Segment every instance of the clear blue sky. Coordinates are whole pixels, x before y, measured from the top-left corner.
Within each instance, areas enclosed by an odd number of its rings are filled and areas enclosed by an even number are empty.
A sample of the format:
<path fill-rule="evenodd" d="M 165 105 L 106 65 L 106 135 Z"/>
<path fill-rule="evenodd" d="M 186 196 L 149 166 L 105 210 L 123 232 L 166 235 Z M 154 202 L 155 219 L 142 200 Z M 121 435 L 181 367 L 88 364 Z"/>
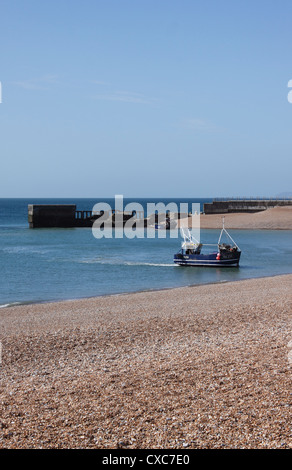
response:
<path fill-rule="evenodd" d="M 116 194 L 133 197 L 273 196 L 284 191 L 292 191 L 292 104 L 288 100 L 288 83 L 292 78 L 292 0 L 232 0 L 1 0 L 0 5 L 0 81 L 2 85 L 2 102 L 0 106 L 0 144 L 1 174 L 0 197 L 112 197 Z"/>

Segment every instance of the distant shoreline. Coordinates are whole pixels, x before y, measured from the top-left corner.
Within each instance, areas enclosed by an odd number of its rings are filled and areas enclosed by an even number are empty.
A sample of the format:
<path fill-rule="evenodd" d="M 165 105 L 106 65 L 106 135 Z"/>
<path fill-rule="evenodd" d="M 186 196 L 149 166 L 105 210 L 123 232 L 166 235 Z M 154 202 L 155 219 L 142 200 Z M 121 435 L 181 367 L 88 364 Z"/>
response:
<path fill-rule="evenodd" d="M 268 209 L 264 211 L 252 213 L 237 213 L 215 214 L 201 214 L 200 219 L 200 229 L 222 229 L 222 219 L 224 216 L 225 225 L 226 229 L 255 230 L 292 230 L 292 206 L 285 206 L 281 207 L 280 206 Z"/>

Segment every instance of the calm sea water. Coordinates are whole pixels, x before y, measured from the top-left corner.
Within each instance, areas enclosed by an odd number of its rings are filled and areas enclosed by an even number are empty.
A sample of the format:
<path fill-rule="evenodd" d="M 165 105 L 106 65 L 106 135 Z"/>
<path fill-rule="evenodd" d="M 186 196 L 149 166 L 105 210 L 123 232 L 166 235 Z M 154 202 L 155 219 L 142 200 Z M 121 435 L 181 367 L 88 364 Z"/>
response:
<path fill-rule="evenodd" d="M 173 254 L 180 249 L 181 239 L 170 238 L 170 232 L 166 232 L 166 238 L 158 238 L 152 239 L 142 238 L 102 239 L 98 240 L 94 237 L 90 228 L 62 229 L 29 229 L 27 221 L 27 205 L 35 203 L 75 203 L 80 210 L 91 210 L 96 202 L 109 202 L 114 208 L 114 201 L 105 199 L 0 199 L 0 307 L 8 304 L 68 299 L 137 291 L 243 279 L 288 273 L 292 273 L 292 231 L 264 231 L 230 230 L 230 233 L 242 250 L 240 268 L 179 267 L 173 264 Z M 201 230 L 201 241 L 216 244 L 220 230 Z M 190 202 L 200 202 L 201 205 L 209 199 L 180 199 L 172 202 Z M 135 200 L 145 207 L 148 200 Z M 170 200 L 161 200 L 166 203 Z M 131 200 L 125 200 L 125 204 Z"/>

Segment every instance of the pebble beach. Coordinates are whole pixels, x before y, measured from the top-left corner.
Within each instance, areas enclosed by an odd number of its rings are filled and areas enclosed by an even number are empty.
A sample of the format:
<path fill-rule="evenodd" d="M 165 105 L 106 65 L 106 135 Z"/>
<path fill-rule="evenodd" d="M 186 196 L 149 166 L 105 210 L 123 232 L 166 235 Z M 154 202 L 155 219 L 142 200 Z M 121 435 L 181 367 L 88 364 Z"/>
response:
<path fill-rule="evenodd" d="M 0 309 L 1 338 L 0 449 L 50 448 L 157 449 L 217 449 L 223 448 L 284 449 L 291 448 L 291 374 L 292 356 L 291 299 L 292 274 L 280 276 L 162 290 L 58 302 L 24 305 Z"/>

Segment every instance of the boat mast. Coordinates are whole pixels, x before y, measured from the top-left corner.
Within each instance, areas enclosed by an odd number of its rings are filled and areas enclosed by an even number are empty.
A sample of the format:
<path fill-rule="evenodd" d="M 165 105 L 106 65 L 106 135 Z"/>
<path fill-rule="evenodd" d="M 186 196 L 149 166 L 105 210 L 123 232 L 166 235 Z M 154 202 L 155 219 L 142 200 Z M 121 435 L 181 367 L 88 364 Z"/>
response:
<path fill-rule="evenodd" d="M 224 220 L 225 218 L 223 215 L 222 220 L 222 228 L 219 238 L 218 243 L 218 247 L 219 247 L 221 239 L 223 233 L 227 233 L 226 234 L 237 248 L 239 249 L 238 245 L 236 243 L 232 238 L 225 228 Z"/>

